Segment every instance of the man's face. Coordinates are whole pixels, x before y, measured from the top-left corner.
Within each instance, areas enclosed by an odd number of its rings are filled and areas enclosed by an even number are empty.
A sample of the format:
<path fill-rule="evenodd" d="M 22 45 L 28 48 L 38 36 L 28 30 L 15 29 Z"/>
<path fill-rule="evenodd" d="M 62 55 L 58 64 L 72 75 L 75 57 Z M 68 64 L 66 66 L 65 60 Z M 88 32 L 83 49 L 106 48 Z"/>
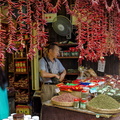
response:
<path fill-rule="evenodd" d="M 57 58 L 59 56 L 60 48 L 58 46 L 54 46 L 54 47 L 53 51 L 51 48 L 51 55 L 53 58 Z"/>

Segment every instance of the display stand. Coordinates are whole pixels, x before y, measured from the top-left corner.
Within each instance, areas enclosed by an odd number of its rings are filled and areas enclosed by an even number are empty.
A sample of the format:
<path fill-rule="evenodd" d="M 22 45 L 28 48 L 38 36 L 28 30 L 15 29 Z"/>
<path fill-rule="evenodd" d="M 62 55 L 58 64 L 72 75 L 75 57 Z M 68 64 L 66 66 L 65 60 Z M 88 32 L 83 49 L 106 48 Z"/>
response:
<path fill-rule="evenodd" d="M 40 119 L 45 120 L 65 120 L 63 119 L 68 120 L 119 120 L 120 118 L 120 113 L 116 114 L 101 114 L 90 111 L 89 110 L 75 109 L 73 107 L 69 107 L 57 106 L 50 103 L 52 102 L 48 101 L 44 103 L 43 102 L 42 109 L 42 113 L 41 111 L 42 118 Z"/>

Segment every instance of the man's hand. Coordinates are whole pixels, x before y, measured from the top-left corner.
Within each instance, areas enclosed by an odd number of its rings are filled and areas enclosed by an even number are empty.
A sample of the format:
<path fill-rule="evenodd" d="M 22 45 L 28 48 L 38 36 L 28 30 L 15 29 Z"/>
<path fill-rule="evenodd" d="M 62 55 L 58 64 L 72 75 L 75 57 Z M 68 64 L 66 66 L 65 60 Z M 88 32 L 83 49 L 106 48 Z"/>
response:
<path fill-rule="evenodd" d="M 64 70 L 62 74 L 60 76 L 59 81 L 62 82 L 63 81 L 66 74 L 66 70 Z"/>
<path fill-rule="evenodd" d="M 60 78 L 60 76 L 56 74 L 55 75 L 54 77 L 58 78 L 59 80 Z"/>

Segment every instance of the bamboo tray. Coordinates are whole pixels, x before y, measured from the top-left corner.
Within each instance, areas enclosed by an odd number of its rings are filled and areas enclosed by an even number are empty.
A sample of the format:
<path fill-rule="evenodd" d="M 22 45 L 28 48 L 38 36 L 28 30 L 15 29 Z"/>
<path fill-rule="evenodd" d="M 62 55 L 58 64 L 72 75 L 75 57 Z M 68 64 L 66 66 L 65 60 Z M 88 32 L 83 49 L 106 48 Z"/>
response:
<path fill-rule="evenodd" d="M 74 102 L 62 102 L 54 101 L 53 99 L 58 96 L 54 96 L 54 98 L 53 96 L 51 100 L 52 104 L 53 104 L 61 106 L 65 106 L 69 107 L 73 106 Z"/>
<path fill-rule="evenodd" d="M 105 109 L 95 108 L 88 105 L 90 104 L 87 104 L 87 109 L 94 112 L 99 113 L 105 113 L 110 114 L 119 113 L 120 112 L 120 108 L 118 109 Z"/>

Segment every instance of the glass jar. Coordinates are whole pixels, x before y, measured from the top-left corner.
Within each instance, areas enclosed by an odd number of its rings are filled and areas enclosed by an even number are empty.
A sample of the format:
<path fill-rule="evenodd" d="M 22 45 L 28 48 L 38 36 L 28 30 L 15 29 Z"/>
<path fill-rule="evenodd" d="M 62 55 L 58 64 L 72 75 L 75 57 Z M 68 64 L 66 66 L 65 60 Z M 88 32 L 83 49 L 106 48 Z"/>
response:
<path fill-rule="evenodd" d="M 21 67 L 21 72 L 24 72 L 24 67 Z"/>
<path fill-rule="evenodd" d="M 26 65 L 26 61 L 22 61 L 22 66 L 25 67 Z"/>
<path fill-rule="evenodd" d="M 17 62 L 17 67 L 20 67 L 20 62 Z"/>
<path fill-rule="evenodd" d="M 22 67 L 22 61 L 19 62 L 19 67 Z"/>
<path fill-rule="evenodd" d="M 74 99 L 74 108 L 79 108 L 79 99 Z"/>
<path fill-rule="evenodd" d="M 21 68 L 19 67 L 17 67 L 17 72 L 21 72 Z"/>
<path fill-rule="evenodd" d="M 85 90 L 82 90 L 81 93 L 81 98 L 83 99 L 87 99 L 89 95 L 89 91 Z"/>
<path fill-rule="evenodd" d="M 19 70 L 18 68 L 20 67 L 16 67 L 16 72 L 20 71 Z"/>
<path fill-rule="evenodd" d="M 13 116 L 13 120 L 24 120 L 24 114 L 16 114 L 14 115 Z"/>
<path fill-rule="evenodd" d="M 85 100 L 81 99 L 80 106 L 81 109 L 86 109 L 87 100 Z"/>
<path fill-rule="evenodd" d="M 64 53 L 64 57 L 67 57 L 67 51 L 64 51 L 63 55 Z"/>
<path fill-rule="evenodd" d="M 27 71 L 25 66 L 24 68 L 23 66 L 23 72 L 26 72 Z"/>

